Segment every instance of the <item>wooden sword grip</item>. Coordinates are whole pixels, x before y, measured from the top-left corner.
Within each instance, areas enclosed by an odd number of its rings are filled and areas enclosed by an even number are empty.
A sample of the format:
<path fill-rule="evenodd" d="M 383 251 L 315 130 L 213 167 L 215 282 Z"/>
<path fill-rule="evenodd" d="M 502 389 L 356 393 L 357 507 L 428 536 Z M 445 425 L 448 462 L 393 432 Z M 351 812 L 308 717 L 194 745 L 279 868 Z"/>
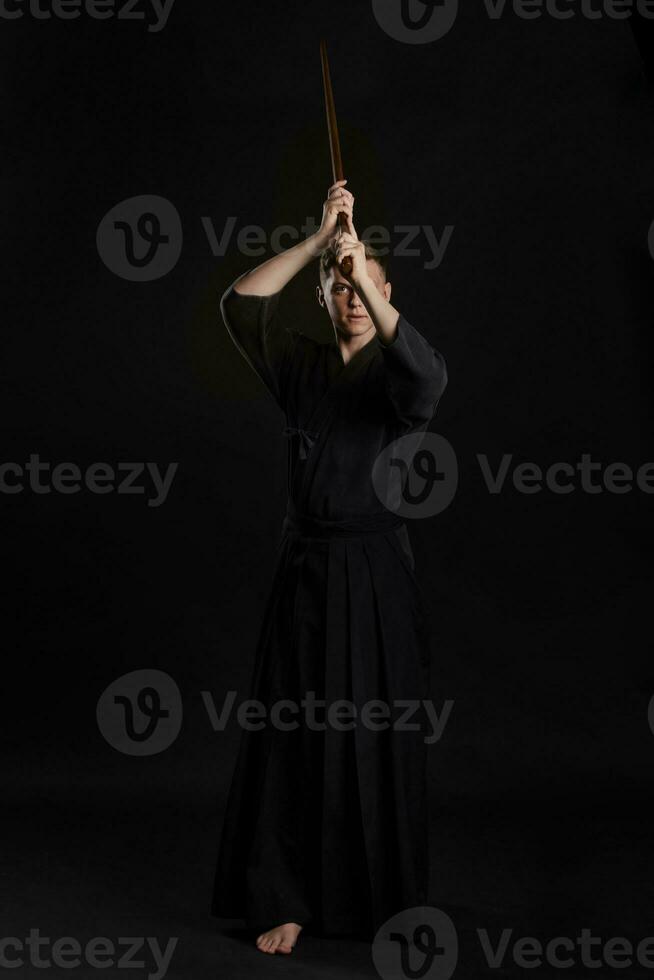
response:
<path fill-rule="evenodd" d="M 333 182 L 344 180 L 344 176 L 333 92 L 326 46 L 326 42 L 321 40 L 320 46 L 324 88 L 328 132 L 332 164 Z M 352 259 L 348 255 L 339 264 L 342 273 L 348 277 L 352 271 Z M 337 219 L 337 225 L 340 231 L 347 230 L 347 216 L 341 212 Z"/>
<path fill-rule="evenodd" d="M 339 264 L 342 273 L 346 276 L 350 276 L 352 272 L 353 264 L 351 256 L 346 256 Z M 347 229 L 347 219 L 345 214 L 341 212 L 338 216 L 338 228 L 342 231 Z"/>

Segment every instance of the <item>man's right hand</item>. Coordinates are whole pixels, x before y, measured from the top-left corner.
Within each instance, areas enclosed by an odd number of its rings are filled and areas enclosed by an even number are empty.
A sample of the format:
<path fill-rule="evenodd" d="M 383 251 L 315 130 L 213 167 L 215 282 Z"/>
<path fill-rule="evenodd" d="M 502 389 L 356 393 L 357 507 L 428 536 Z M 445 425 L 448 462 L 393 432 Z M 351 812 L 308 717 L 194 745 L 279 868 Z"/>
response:
<path fill-rule="evenodd" d="M 336 233 L 339 213 L 344 213 L 352 222 L 353 218 L 354 195 L 344 187 L 348 180 L 342 180 L 337 182 L 329 188 L 328 197 L 323 206 L 323 213 L 321 226 L 317 234 L 317 243 L 321 249 L 326 248 Z"/>

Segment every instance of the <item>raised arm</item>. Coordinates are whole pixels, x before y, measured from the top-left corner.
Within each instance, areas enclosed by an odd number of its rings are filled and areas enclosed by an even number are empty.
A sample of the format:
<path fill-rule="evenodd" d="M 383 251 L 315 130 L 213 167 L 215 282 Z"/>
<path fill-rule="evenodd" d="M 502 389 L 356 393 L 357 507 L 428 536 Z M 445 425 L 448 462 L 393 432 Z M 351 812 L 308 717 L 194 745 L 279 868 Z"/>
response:
<path fill-rule="evenodd" d="M 408 430 L 431 419 L 447 383 L 447 370 L 443 356 L 412 326 L 381 292 L 369 274 L 364 245 L 358 238 L 352 219 L 348 217 L 348 231 L 332 242 L 339 264 L 348 254 L 353 259 L 352 271 L 348 278 L 365 306 L 374 325 L 382 347 L 386 373 L 387 392 L 398 417 Z"/>
<path fill-rule="evenodd" d="M 323 207 L 322 223 L 319 231 L 294 247 L 270 259 L 254 269 L 240 276 L 225 292 L 221 301 L 221 312 L 231 338 L 252 369 L 256 372 L 280 406 L 284 408 L 287 375 L 299 337 L 298 331 L 286 328 L 280 313 L 280 294 L 285 285 L 306 265 L 326 247 L 336 228 L 338 213 L 343 212 L 352 217 L 353 195 L 344 188 L 344 180 L 331 187 Z"/>
<path fill-rule="evenodd" d="M 448 380 L 445 360 L 439 351 L 430 345 L 426 338 L 400 314 L 396 326 L 396 334 L 394 340 L 386 346 L 382 341 L 382 347 L 386 376 L 386 390 L 398 417 L 407 430 L 422 425 L 433 417 Z"/>
<path fill-rule="evenodd" d="M 297 273 L 319 255 L 321 251 L 327 247 L 336 230 L 338 214 L 342 212 L 351 218 L 354 199 L 352 194 L 344 188 L 347 181 L 343 180 L 334 184 L 329 190 L 327 199 L 324 203 L 321 227 L 316 233 L 289 249 L 273 257 L 242 276 L 234 287 L 237 293 L 244 295 L 270 296 L 281 291 Z"/>

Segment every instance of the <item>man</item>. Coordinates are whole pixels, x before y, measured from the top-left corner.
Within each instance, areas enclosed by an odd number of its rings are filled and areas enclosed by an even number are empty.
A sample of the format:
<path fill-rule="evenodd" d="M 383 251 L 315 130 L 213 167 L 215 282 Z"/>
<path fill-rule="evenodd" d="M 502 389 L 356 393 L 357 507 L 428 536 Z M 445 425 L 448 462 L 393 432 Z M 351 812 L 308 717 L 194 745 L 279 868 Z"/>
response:
<path fill-rule="evenodd" d="M 427 428 L 448 380 L 443 358 L 392 305 L 383 260 L 358 239 L 353 222 L 354 196 L 339 181 L 330 188 L 318 233 L 238 278 L 221 299 L 222 314 L 233 341 L 285 412 L 289 442 L 288 507 L 256 656 L 251 696 L 270 708 L 285 707 L 259 731 L 244 731 L 226 813 L 212 905 L 215 916 L 245 917 L 262 952 L 290 954 L 303 927 L 326 935 L 349 934 L 371 936 L 390 915 L 426 901 L 427 848 L 425 746 L 421 732 L 395 731 L 397 702 L 425 698 L 428 649 L 422 595 L 414 574 L 414 561 L 405 523 L 378 500 L 371 477 L 376 458 L 395 438 Z M 317 255 L 320 259 L 319 303 L 330 315 L 334 338 L 322 344 L 285 325 L 279 308 L 280 292 Z M 353 271 L 345 277 L 339 265 L 350 255 Z M 339 212 L 346 215 L 347 229 L 337 229 Z"/>

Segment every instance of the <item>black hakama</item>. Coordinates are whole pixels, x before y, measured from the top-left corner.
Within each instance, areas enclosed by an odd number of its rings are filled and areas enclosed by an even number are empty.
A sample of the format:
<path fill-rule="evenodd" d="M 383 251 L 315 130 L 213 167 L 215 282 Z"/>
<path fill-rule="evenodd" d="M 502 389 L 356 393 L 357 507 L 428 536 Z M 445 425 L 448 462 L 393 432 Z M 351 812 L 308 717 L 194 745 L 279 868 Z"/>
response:
<path fill-rule="evenodd" d="M 401 316 L 393 343 L 384 347 L 376 335 L 345 366 L 335 340 L 324 345 L 282 324 L 279 293 L 269 297 L 240 296 L 231 285 L 220 306 L 232 339 L 284 411 L 289 442 L 288 509 L 280 540 L 272 586 L 264 613 L 249 696 L 270 707 L 289 701 L 279 712 L 279 724 L 244 732 L 226 810 L 212 904 L 214 916 L 245 919 L 248 926 L 260 932 L 290 921 L 325 935 L 356 934 L 370 937 L 391 914 L 425 903 L 427 870 L 426 727 L 421 711 L 410 719 L 413 730 L 394 730 L 368 703 L 378 701 L 391 707 L 391 722 L 406 714 L 405 702 L 428 698 L 428 641 L 423 596 L 414 573 L 413 554 L 404 521 L 381 505 L 370 478 L 378 453 L 400 436 L 427 428 L 447 381 L 444 358 Z M 325 707 L 343 699 L 351 705 L 328 724 Z"/>

